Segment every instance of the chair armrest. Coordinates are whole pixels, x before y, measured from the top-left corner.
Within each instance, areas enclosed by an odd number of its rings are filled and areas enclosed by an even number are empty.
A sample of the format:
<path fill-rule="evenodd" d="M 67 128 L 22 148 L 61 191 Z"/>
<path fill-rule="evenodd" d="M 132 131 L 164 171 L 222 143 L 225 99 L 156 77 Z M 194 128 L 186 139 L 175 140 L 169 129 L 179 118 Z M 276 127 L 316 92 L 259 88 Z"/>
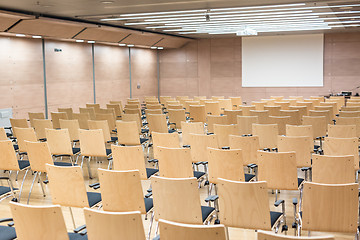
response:
<path fill-rule="evenodd" d="M 207 133 L 207 135 L 214 135 L 214 133 Z"/>
<path fill-rule="evenodd" d="M 0 177 L 0 180 L 9 180 L 9 177 Z M 0 220 L 1 222 L 1 218 Z"/>
<path fill-rule="evenodd" d="M 212 195 L 208 196 L 205 200 L 205 202 L 216 202 L 214 201 L 218 200 L 219 196 L 217 195 Z"/>
<path fill-rule="evenodd" d="M 277 200 L 274 204 L 275 207 L 277 207 L 281 204 L 284 204 L 285 202 L 285 200 Z"/>
<path fill-rule="evenodd" d="M 229 150 L 231 148 L 228 146 L 226 146 L 221 148 L 224 150 Z"/>

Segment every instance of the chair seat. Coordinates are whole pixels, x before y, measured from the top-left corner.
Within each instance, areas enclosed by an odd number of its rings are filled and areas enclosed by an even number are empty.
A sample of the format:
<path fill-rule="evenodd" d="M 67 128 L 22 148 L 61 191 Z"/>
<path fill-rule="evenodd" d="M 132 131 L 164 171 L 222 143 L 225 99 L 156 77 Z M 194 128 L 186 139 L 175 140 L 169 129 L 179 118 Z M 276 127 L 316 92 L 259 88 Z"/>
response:
<path fill-rule="evenodd" d="M 78 233 L 68 233 L 69 239 L 70 240 L 86 240 L 88 239 L 87 235 L 82 235 Z"/>
<path fill-rule="evenodd" d="M 88 202 L 89 202 L 89 206 L 92 207 L 98 203 L 102 200 L 101 198 L 101 194 L 96 192 L 87 192 Z"/>
<path fill-rule="evenodd" d="M 203 223 L 208 217 L 215 209 L 215 208 L 207 206 L 201 206 L 202 218 Z"/>
<path fill-rule="evenodd" d="M 73 155 L 74 154 L 76 154 L 80 152 L 80 148 L 72 148 Z"/>
<path fill-rule="evenodd" d="M 72 163 L 66 162 L 60 162 L 58 161 L 53 163 L 55 164 L 53 165 L 58 166 L 63 166 L 64 167 L 73 166 Z"/>
<path fill-rule="evenodd" d="M 19 160 L 18 162 L 20 170 L 22 170 L 30 166 L 30 165 L 29 161 L 25 160 Z"/>
<path fill-rule="evenodd" d="M 146 212 L 149 212 L 153 207 L 153 198 L 144 198 Z"/>
<path fill-rule="evenodd" d="M 304 181 L 304 179 L 302 178 L 298 178 L 298 188 Z"/>
<path fill-rule="evenodd" d="M 11 192 L 11 191 L 10 187 L 0 186 L 0 196 L 1 196 L 10 192 Z M 17 188 L 13 188 L 14 191 L 19 189 L 17 189 Z"/>
<path fill-rule="evenodd" d="M 17 144 L 15 145 L 13 145 L 15 151 L 17 151 L 19 148 Z"/>
<path fill-rule="evenodd" d="M 142 144 L 150 139 L 146 138 L 140 138 L 140 143 Z"/>
<path fill-rule="evenodd" d="M 0 240 L 9 240 L 16 239 L 16 235 L 15 228 L 7 226 L 0 226 Z"/>
<path fill-rule="evenodd" d="M 108 156 L 112 153 L 111 149 L 106 149 L 106 155 Z"/>
<path fill-rule="evenodd" d="M 271 223 L 271 227 L 273 227 L 276 222 L 282 215 L 282 214 L 283 213 L 279 212 L 270 211 Z"/>
<path fill-rule="evenodd" d="M 149 178 L 153 175 L 159 171 L 158 169 L 148 168 L 146 168 L 147 178 Z"/>
<path fill-rule="evenodd" d="M 194 172 L 194 177 L 196 177 L 198 179 L 205 175 L 205 172 L 195 171 Z"/>
<path fill-rule="evenodd" d="M 177 131 L 173 129 L 169 129 L 168 132 L 169 133 L 173 133 Z"/>
<path fill-rule="evenodd" d="M 251 180 L 256 176 L 252 174 L 245 174 L 245 182 L 249 182 Z"/>

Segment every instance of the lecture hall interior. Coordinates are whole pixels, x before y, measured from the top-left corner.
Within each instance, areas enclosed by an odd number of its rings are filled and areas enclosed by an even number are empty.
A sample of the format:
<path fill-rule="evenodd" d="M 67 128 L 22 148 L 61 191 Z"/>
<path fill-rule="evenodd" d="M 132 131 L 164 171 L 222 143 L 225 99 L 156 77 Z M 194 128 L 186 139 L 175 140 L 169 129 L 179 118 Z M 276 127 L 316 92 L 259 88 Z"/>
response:
<path fill-rule="evenodd" d="M 159 240 L 321 240 L 360 239 L 360 188 L 359 184 L 360 106 L 360 0 L 63 0 L 0 0 L 0 240 Z"/>

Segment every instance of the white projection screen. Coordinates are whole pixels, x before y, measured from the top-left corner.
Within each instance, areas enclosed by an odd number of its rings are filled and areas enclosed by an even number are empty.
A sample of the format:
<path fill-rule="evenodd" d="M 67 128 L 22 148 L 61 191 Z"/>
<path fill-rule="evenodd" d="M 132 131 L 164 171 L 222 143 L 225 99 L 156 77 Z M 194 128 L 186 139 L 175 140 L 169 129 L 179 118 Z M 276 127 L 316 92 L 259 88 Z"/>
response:
<path fill-rule="evenodd" d="M 323 34 L 310 34 L 308 35 L 295 35 L 273 36 L 242 37 L 242 87 L 323 87 L 323 51 L 324 39 Z"/>

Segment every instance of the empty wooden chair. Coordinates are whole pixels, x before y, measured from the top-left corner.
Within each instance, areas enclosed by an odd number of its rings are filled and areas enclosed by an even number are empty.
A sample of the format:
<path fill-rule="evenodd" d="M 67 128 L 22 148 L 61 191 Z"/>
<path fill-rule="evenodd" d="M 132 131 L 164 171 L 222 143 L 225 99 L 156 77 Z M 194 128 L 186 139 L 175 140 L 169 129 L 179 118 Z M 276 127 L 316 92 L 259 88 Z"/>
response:
<path fill-rule="evenodd" d="M 58 205 L 44 206 L 33 206 L 21 204 L 20 203 L 10 202 L 10 207 L 11 211 L 16 227 L 16 231 L 17 239 L 30 240 L 35 238 L 39 240 L 58 239 L 82 240 L 86 240 L 87 236 L 79 233 L 67 232 L 67 230 L 61 208 L 62 207 Z"/>
<path fill-rule="evenodd" d="M 245 135 L 252 134 L 252 124 L 256 123 L 257 125 L 258 121 L 258 116 L 238 116 L 237 118 L 237 122 L 238 134 L 241 135 Z"/>
<path fill-rule="evenodd" d="M 360 111 L 340 111 L 339 114 L 340 117 L 360 117 Z"/>
<path fill-rule="evenodd" d="M 81 113 L 85 114 L 89 114 L 91 120 L 95 120 L 95 109 L 92 107 L 88 108 L 79 108 L 80 115 Z"/>
<path fill-rule="evenodd" d="M 229 143 L 230 149 L 239 149 L 243 150 L 243 158 L 244 166 L 246 166 L 258 163 L 257 158 L 257 152 L 260 148 L 259 141 L 259 137 L 257 136 L 245 136 L 247 137 L 240 136 L 236 136 L 233 135 L 229 136 Z"/>
<path fill-rule="evenodd" d="M 252 127 L 252 134 L 255 135 L 259 136 L 260 148 L 263 149 L 269 149 L 276 148 L 277 146 L 277 137 L 279 134 L 278 125 L 276 124 L 253 124 Z"/>
<path fill-rule="evenodd" d="M 268 111 L 270 117 L 271 116 L 280 116 L 280 114 L 281 106 L 271 106 L 265 105 L 264 108 L 264 110 Z"/>
<path fill-rule="evenodd" d="M 310 125 L 312 126 L 313 134 L 314 139 L 320 139 L 326 136 L 327 128 L 326 130 L 327 126 L 326 117 L 324 116 L 303 116 L 303 125 Z"/>
<path fill-rule="evenodd" d="M 312 125 L 286 125 L 286 136 L 307 136 L 311 138 L 309 139 L 314 139 L 313 134 Z"/>
<path fill-rule="evenodd" d="M 100 104 L 93 104 L 87 103 L 86 106 L 86 108 L 94 108 L 94 109 L 96 113 L 99 108 L 100 110 Z"/>
<path fill-rule="evenodd" d="M 296 166 L 299 168 L 307 167 L 311 167 L 311 153 L 313 150 L 313 141 L 310 137 L 306 136 L 278 136 L 278 151 L 281 152 L 295 152 L 296 154 Z"/>
<path fill-rule="evenodd" d="M 190 120 L 193 122 L 200 122 L 205 123 L 206 121 L 206 110 L 204 105 L 191 105 L 189 106 Z"/>
<path fill-rule="evenodd" d="M 344 155 L 342 156 L 316 155 L 314 154 L 312 158 L 312 181 L 317 183 L 332 184 L 338 184 L 355 183 L 356 179 L 355 180 L 354 167 L 354 156 L 348 156 Z M 336 173 L 333 172 L 336 168 Z"/>
<path fill-rule="evenodd" d="M 56 129 L 60 128 L 60 127 L 59 119 L 69 119 L 66 112 L 51 112 L 51 116 L 53 125 L 53 128 Z"/>
<path fill-rule="evenodd" d="M 301 107 L 305 106 L 307 110 L 307 114 L 309 110 L 313 110 L 314 109 L 313 104 L 312 102 L 306 102 L 304 99 L 304 102 L 299 102 L 299 100 L 296 104 L 296 106 L 303 106 Z M 289 109 L 291 107 L 290 105 Z"/>
<path fill-rule="evenodd" d="M 268 124 L 269 122 L 269 112 L 266 110 L 262 111 L 254 110 L 250 110 L 250 116 L 258 116 L 258 120 L 259 124 Z"/>
<path fill-rule="evenodd" d="M 298 110 L 280 110 L 280 116 L 290 116 L 290 124 L 293 125 L 301 125 L 302 121 L 302 115 L 300 115 L 300 111 Z"/>
<path fill-rule="evenodd" d="M 79 141 L 79 131 L 80 127 L 79 122 L 77 119 L 69 120 L 60 119 L 59 121 L 61 130 L 62 129 L 68 129 L 70 135 L 70 139 L 74 144 Z"/>
<path fill-rule="evenodd" d="M 122 239 L 133 240 L 144 240 L 146 239 L 140 212 L 139 211 L 129 212 L 107 212 L 89 209 L 90 208 L 84 208 L 84 212 L 86 223 L 87 235 L 89 240 L 105 239 L 110 240 Z"/>
<path fill-rule="evenodd" d="M 155 132 L 165 133 L 170 132 L 168 133 L 174 132 L 176 131 L 168 128 L 166 117 L 164 114 L 151 114 L 147 116 L 148 125 L 150 133 L 154 131 Z"/>
<path fill-rule="evenodd" d="M 298 106 L 289 106 L 289 110 L 298 110 L 299 112 L 300 117 L 302 120 L 302 116 L 307 116 L 308 114 L 308 108 L 305 106 L 300 106 L 296 105 Z"/>
<path fill-rule="evenodd" d="M 251 116 L 250 113 L 251 110 L 255 110 L 255 106 L 249 106 L 243 105 L 239 107 L 242 111 L 243 112 L 243 116 Z"/>
<path fill-rule="evenodd" d="M 163 219 L 180 223 L 199 224 L 210 222 L 215 211 L 215 208 L 205 206 L 201 206 L 197 185 L 196 178 L 166 178 L 153 176 L 151 180 L 154 203 L 155 220 Z"/>
<path fill-rule="evenodd" d="M 286 133 L 286 125 L 294 123 L 293 122 L 290 116 L 269 116 L 268 123 L 271 124 L 277 124 L 278 126 L 278 133 L 281 135 L 285 135 Z"/>
<path fill-rule="evenodd" d="M 325 116 L 326 120 L 326 122 L 327 124 L 331 124 L 332 122 L 332 117 L 330 115 L 330 111 L 327 110 L 323 111 L 310 110 L 309 112 L 309 116 Z M 325 126 L 327 127 L 327 125 Z"/>
<path fill-rule="evenodd" d="M 259 182 L 241 182 L 222 179 L 218 179 L 219 210 L 220 222 L 227 227 L 261 230 L 270 230 L 274 227 L 277 232 L 285 215 L 285 212 L 280 212 L 270 211 L 269 204 L 268 190 L 267 183 L 263 181 Z"/>
<path fill-rule="evenodd" d="M 138 123 L 134 121 L 127 121 L 121 120 L 123 121 L 118 121 L 116 122 L 117 134 L 117 138 L 118 144 L 123 145 L 141 145 L 145 143 L 150 139 L 146 138 L 140 138 L 139 133 Z"/>
<path fill-rule="evenodd" d="M 329 116 L 331 120 L 333 120 L 335 116 L 334 112 L 333 111 L 333 107 L 331 106 L 315 106 L 314 109 L 316 111 L 329 111 Z"/>
<path fill-rule="evenodd" d="M 181 128 L 181 122 L 185 122 L 186 120 L 185 110 L 183 109 L 168 109 L 169 121 L 170 125 L 174 125 L 174 128 L 178 130 L 182 129 Z"/>
<path fill-rule="evenodd" d="M 224 115 L 228 116 L 227 117 L 227 124 L 237 124 L 237 116 L 242 116 L 242 110 L 224 110 Z"/>
<path fill-rule="evenodd" d="M 73 109 L 71 108 L 58 108 L 58 112 L 63 112 L 67 113 L 68 119 L 71 119 L 69 120 L 73 119 L 72 115 L 73 113 Z"/>
<path fill-rule="evenodd" d="M 300 220 L 298 223 L 298 234 L 300 234 L 302 230 L 309 231 L 332 232 L 353 233 L 358 239 L 358 223 L 357 225 L 359 208 L 358 187 L 358 183 L 350 184 L 323 184 L 306 182 L 303 188 L 302 213 L 297 215 Z M 326 199 L 326 201 L 322 201 L 322 199 Z"/>
<path fill-rule="evenodd" d="M 162 114 L 162 112 L 163 114 L 162 109 L 145 109 L 145 112 L 146 116 L 150 114 Z"/>
<path fill-rule="evenodd" d="M 120 104 L 113 104 L 109 103 L 111 104 L 106 104 L 106 107 L 109 109 L 114 109 L 115 113 L 116 119 L 120 120 L 123 112 L 122 107 L 122 105 Z"/>
<path fill-rule="evenodd" d="M 227 117 L 226 116 L 216 115 L 208 115 L 207 118 L 207 132 L 210 133 L 214 133 L 214 124 L 218 124 L 225 125 L 227 121 Z"/>
<path fill-rule="evenodd" d="M 167 110 L 170 110 L 183 109 L 185 110 L 182 104 L 169 104 Z"/>
<path fill-rule="evenodd" d="M 338 113 L 341 114 L 341 112 L 349 111 L 360 111 L 360 106 L 342 106 L 340 110 L 340 111 L 342 111 Z"/>
<path fill-rule="evenodd" d="M 251 105 L 255 106 L 255 110 L 260 111 L 264 111 L 264 106 L 268 103 L 264 102 L 253 101 L 252 100 Z"/>
<path fill-rule="evenodd" d="M 357 125 L 330 125 L 329 123 L 328 128 L 328 135 L 329 137 L 342 138 L 350 138 L 357 137 L 356 126 Z"/>
<path fill-rule="evenodd" d="M 113 160 L 113 166 L 114 170 L 124 171 L 133 170 L 139 170 L 141 178 L 141 179 L 145 180 L 149 178 L 153 175 L 158 172 L 158 169 L 148 168 L 145 167 L 144 154 L 141 146 L 121 146 L 111 145 Z"/>
<path fill-rule="evenodd" d="M 53 124 L 51 120 L 47 119 L 34 119 L 33 121 L 33 125 L 37 138 L 41 141 L 47 140 L 46 139 L 46 129 L 53 129 Z"/>
<path fill-rule="evenodd" d="M 149 109 L 160 109 L 161 111 L 162 107 L 161 104 L 146 104 L 146 108 Z"/>
<path fill-rule="evenodd" d="M 109 125 L 107 120 L 89 120 L 88 122 L 90 131 L 91 130 L 102 129 L 102 131 L 104 135 L 104 139 L 106 143 L 116 142 L 117 140 L 117 138 L 115 137 L 111 137 L 111 135 Z"/>
<path fill-rule="evenodd" d="M 237 130 L 237 125 L 228 125 L 214 124 L 213 129 L 214 127 L 214 133 L 217 137 L 218 143 L 218 145 L 220 148 L 225 147 L 229 147 L 229 136 L 232 135 L 236 135 L 238 131 Z"/>
<path fill-rule="evenodd" d="M 73 113 L 73 120 L 78 120 L 80 129 L 89 129 L 88 122 L 91 118 L 90 119 L 90 114 L 88 113 Z M 94 116 L 93 121 L 95 118 Z M 61 128 L 61 125 L 60 126 Z"/>
<path fill-rule="evenodd" d="M 190 135 L 191 133 L 198 134 L 204 134 L 205 130 L 204 131 L 204 126 L 202 122 L 186 123 L 188 122 L 181 122 L 182 130 L 182 141 L 183 145 L 190 145 Z"/>
<path fill-rule="evenodd" d="M 105 114 L 101 114 L 97 113 L 95 115 L 95 120 L 99 121 L 103 121 L 106 120 L 108 124 L 109 132 L 115 130 L 115 120 L 114 115 L 110 113 Z"/>
<path fill-rule="evenodd" d="M 28 112 L 28 113 L 30 124 L 31 127 L 35 127 L 33 125 L 33 120 L 36 119 L 45 119 L 45 114 L 42 112 L 35 113 L 33 112 Z"/>
<path fill-rule="evenodd" d="M 229 97 L 229 99 L 230 99 L 234 110 L 240 109 L 239 108 L 242 104 L 242 98 L 240 97 Z"/>
<path fill-rule="evenodd" d="M 275 101 L 275 103 L 274 101 L 275 105 L 277 105 L 281 106 L 281 110 L 289 110 L 290 102 L 288 101 Z"/>
<path fill-rule="evenodd" d="M 10 121 L 12 129 L 13 137 L 17 138 L 16 137 L 16 132 L 15 134 L 14 129 L 15 127 L 20 128 L 27 128 L 29 127 L 28 123 L 26 119 L 18 119 L 10 118 Z"/>
<path fill-rule="evenodd" d="M 190 133 L 190 140 L 191 152 L 192 162 L 198 164 L 203 162 L 207 162 L 207 149 L 208 147 L 215 148 L 219 148 L 218 145 L 217 137 L 216 135 L 196 134 L 192 133 L 191 135 Z"/>
<path fill-rule="evenodd" d="M 232 110 L 232 106 L 231 99 L 220 99 L 218 100 L 220 108 L 220 112 L 223 114 L 225 110 Z"/>
<path fill-rule="evenodd" d="M 224 225 L 207 226 L 190 224 L 186 224 L 173 222 L 160 219 L 159 222 L 160 235 L 162 240 L 181 240 L 185 239 L 190 240 L 197 240 L 201 239 L 214 240 L 226 240 L 226 236 L 225 229 Z"/>
<path fill-rule="evenodd" d="M 177 148 L 180 148 L 180 142 L 179 135 L 176 133 L 161 133 L 153 132 L 152 136 L 153 146 L 153 150 L 154 158 L 157 159 L 158 157 L 158 151 L 157 147 Z"/>
<path fill-rule="evenodd" d="M 121 121 L 125 122 L 134 121 L 137 123 L 138 129 L 139 134 L 144 133 L 148 133 L 149 129 L 143 129 L 142 127 L 143 125 L 141 120 L 138 114 L 125 114 L 125 112 L 122 116 L 122 117 Z"/>
<path fill-rule="evenodd" d="M 30 141 L 35 142 L 38 140 L 35 132 L 33 128 L 22 128 L 15 127 L 13 130 L 17 137 L 18 153 L 19 154 L 21 155 L 21 160 L 23 157 L 23 155 L 26 155 L 27 149 L 26 151 L 25 141 Z"/>
<path fill-rule="evenodd" d="M 359 137 L 360 139 L 360 117 L 336 117 L 336 125 L 355 125 L 356 127 L 356 131 L 357 137 Z"/>
<path fill-rule="evenodd" d="M 210 102 L 212 101 L 208 101 L 206 102 L 205 103 L 205 110 L 207 115 L 220 115 L 221 113 L 220 109 L 220 105 L 218 101 Z"/>

